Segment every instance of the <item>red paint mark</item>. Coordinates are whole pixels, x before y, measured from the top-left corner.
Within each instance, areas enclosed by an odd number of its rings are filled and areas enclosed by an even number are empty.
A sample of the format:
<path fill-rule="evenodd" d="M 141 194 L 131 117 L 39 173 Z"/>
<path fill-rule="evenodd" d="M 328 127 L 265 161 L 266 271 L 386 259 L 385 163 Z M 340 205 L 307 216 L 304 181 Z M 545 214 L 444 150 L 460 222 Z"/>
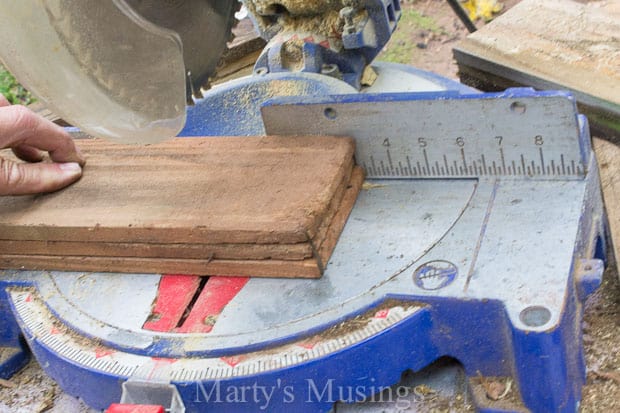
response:
<path fill-rule="evenodd" d="M 312 349 L 321 341 L 319 337 L 311 337 L 303 341 L 297 343 L 296 342 L 297 346 L 310 350 Z"/>
<path fill-rule="evenodd" d="M 303 41 L 309 43 L 314 43 L 315 41 L 314 42 L 314 38 L 313 36 L 309 36 L 305 38 L 304 37 Z"/>
<path fill-rule="evenodd" d="M 27 302 L 31 302 L 32 300 L 32 295 L 30 294 L 28 294 L 25 299 L 24 301 Z"/>
<path fill-rule="evenodd" d="M 330 48 L 330 44 L 328 40 L 323 40 L 325 41 L 320 42 L 319 45 L 325 48 Z"/>
<path fill-rule="evenodd" d="M 220 359 L 224 362 L 232 367 L 234 367 L 246 359 L 245 358 L 244 356 L 231 356 L 229 357 L 221 357 Z"/>
<path fill-rule="evenodd" d="M 160 369 L 170 365 L 179 360 L 175 359 L 165 358 L 155 357 L 151 357 L 151 359 L 154 363 L 152 368 L 150 372 L 147 377 L 147 379 L 152 379 L 155 372 Z"/>
<path fill-rule="evenodd" d="M 249 277 L 225 277 L 210 277 L 195 303 L 190 313 L 181 327 L 174 331 L 181 333 L 206 333 L 210 332 L 217 321 L 217 318 L 227 305 L 249 281 Z"/>
<path fill-rule="evenodd" d="M 168 358 L 156 357 L 151 357 L 151 361 L 152 359 L 154 361 L 156 365 L 161 366 L 165 365 L 172 364 L 178 361 L 177 359 Z"/>
<path fill-rule="evenodd" d="M 125 404 L 119 404 L 115 403 L 110 405 L 106 412 L 107 413 L 165 413 L 165 410 L 163 406 L 153 405 L 147 405 Z"/>
<path fill-rule="evenodd" d="M 50 334 L 53 335 L 59 334 L 60 332 L 60 331 L 57 327 L 53 326 L 50 330 Z"/>
<path fill-rule="evenodd" d="M 374 318 L 384 319 L 388 317 L 390 309 L 383 309 L 381 310 L 380 310 L 375 314 Z"/>
<path fill-rule="evenodd" d="M 115 353 L 115 351 L 103 347 L 99 347 L 94 350 L 95 354 L 95 358 L 97 359 L 105 357 Z"/>
<path fill-rule="evenodd" d="M 157 299 L 148 320 L 144 323 L 143 328 L 147 330 L 163 332 L 170 332 L 177 326 L 190 302 L 195 294 L 200 282 L 200 277 L 196 276 L 178 275 L 163 275 L 160 281 Z"/>

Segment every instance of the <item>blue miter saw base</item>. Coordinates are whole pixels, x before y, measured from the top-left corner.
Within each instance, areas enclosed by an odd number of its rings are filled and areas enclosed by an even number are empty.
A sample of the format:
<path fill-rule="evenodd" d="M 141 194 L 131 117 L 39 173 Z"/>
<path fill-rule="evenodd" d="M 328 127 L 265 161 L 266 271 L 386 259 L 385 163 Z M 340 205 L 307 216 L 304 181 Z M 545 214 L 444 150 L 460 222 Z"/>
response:
<path fill-rule="evenodd" d="M 577 411 L 585 375 L 581 323 L 584 299 L 601 283 L 605 252 L 605 223 L 598 172 L 585 118 L 577 114 L 574 99 L 565 93 L 518 89 L 499 94 L 481 94 L 452 81 L 398 65 L 375 65 L 378 77 L 373 86 L 359 93 L 344 81 L 309 73 L 263 73 L 214 88 L 190 110 L 184 135 L 324 134 L 353 136 L 356 140 L 356 161 L 366 169 L 368 183 L 361 192 L 324 275 L 320 280 L 251 279 L 224 308 L 209 333 L 161 333 L 143 329 L 157 297 L 161 274 L 84 274 L 38 271 L 4 271 L 0 274 L 1 376 L 7 378 L 27 362 L 28 346 L 44 370 L 66 391 L 100 410 L 119 400 L 160 403 L 190 412 L 293 411 L 297 412 L 372 411 L 396 408 L 403 394 L 377 405 L 377 397 L 399 382 L 403 372 L 420 370 L 446 356 L 462 364 L 471 403 L 480 411 Z M 496 401 L 486 398 L 480 377 L 512 384 L 510 396 Z"/>

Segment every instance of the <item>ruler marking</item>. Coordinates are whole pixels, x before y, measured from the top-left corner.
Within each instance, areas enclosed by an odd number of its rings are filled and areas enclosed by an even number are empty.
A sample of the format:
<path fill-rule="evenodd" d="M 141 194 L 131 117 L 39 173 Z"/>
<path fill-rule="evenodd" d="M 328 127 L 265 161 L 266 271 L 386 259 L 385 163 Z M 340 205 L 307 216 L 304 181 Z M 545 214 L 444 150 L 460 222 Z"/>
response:
<path fill-rule="evenodd" d="M 399 175 L 403 175 L 403 176 L 407 174 L 405 172 L 402 164 L 400 160 L 398 163 L 398 166 L 399 164 L 398 171 Z"/>
<path fill-rule="evenodd" d="M 571 172 L 574 176 L 575 174 L 575 161 L 573 160 L 571 160 Z"/>
<path fill-rule="evenodd" d="M 463 161 L 463 168 L 461 171 L 466 173 L 467 171 L 467 164 L 464 149 L 461 147 L 460 149 L 462 161 Z"/>
<path fill-rule="evenodd" d="M 409 172 L 409 174 L 413 174 L 413 170 L 410 160 L 409 156 L 407 154 L 406 159 Z"/>
<path fill-rule="evenodd" d="M 423 154 L 426 168 L 426 173 L 429 174 L 431 173 L 431 168 L 430 166 L 428 157 L 426 149 L 424 149 L 422 150 Z"/>
<path fill-rule="evenodd" d="M 481 158 L 483 173 L 481 174 L 486 175 L 487 168 L 486 161 L 484 155 L 485 154 L 481 154 Z"/>
<path fill-rule="evenodd" d="M 551 161 L 551 167 L 550 165 L 551 170 L 551 174 L 555 175 L 556 173 L 556 168 L 553 158 Z"/>
<path fill-rule="evenodd" d="M 501 161 L 502 162 L 502 166 L 503 174 L 506 175 L 507 173 L 506 165 L 505 160 L 505 158 L 503 148 L 500 147 L 499 149 Z"/>
<path fill-rule="evenodd" d="M 509 169 L 510 175 L 516 174 L 517 172 L 516 164 L 514 160 L 512 160 L 512 169 L 511 171 L 509 166 Z"/>
<path fill-rule="evenodd" d="M 436 168 L 435 166 L 438 175 L 441 174 L 443 175 L 443 172 L 440 172 L 440 166 L 438 162 L 438 161 L 435 162 L 436 166 Z M 443 170 L 442 168 L 441 170 Z"/>
<path fill-rule="evenodd" d="M 496 162 L 494 161 L 492 162 L 493 168 L 493 174 L 497 175 L 498 174 L 497 171 Z"/>
<path fill-rule="evenodd" d="M 546 170 L 545 165 L 544 156 L 542 147 L 539 147 L 539 151 L 541 164 L 542 174 L 544 175 L 546 174 Z"/>
<path fill-rule="evenodd" d="M 419 174 L 419 175 L 423 175 L 424 172 L 421 165 L 419 161 L 416 162 Z"/>
<path fill-rule="evenodd" d="M 419 175 L 417 167 L 413 167 L 413 174 L 414 176 L 418 176 Z"/>
<path fill-rule="evenodd" d="M 451 175 L 450 171 L 450 167 L 449 167 L 446 155 L 444 153 L 443 157 L 445 169 L 447 175 L 449 174 Z"/>
<path fill-rule="evenodd" d="M 373 175 L 378 175 L 378 169 L 377 169 L 375 161 L 373 156 L 371 154 L 370 159 L 371 162 Z"/>
<path fill-rule="evenodd" d="M 566 174 L 566 171 L 564 158 L 564 154 L 562 153 L 560 156 L 561 162 L 562 174 Z"/>
<path fill-rule="evenodd" d="M 391 156 L 389 149 L 386 149 L 386 152 L 388 161 L 389 169 L 391 173 L 391 175 L 394 175 L 394 168 Z"/>

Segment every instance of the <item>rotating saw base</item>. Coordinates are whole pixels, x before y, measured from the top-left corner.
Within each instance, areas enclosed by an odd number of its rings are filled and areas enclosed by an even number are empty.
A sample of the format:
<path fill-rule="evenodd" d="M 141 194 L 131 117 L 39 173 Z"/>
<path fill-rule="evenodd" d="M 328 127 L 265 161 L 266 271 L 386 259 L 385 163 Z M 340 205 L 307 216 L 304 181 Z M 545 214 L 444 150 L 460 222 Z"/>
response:
<path fill-rule="evenodd" d="M 153 304 L 176 276 L 7 271 L 2 272 L 2 301 L 6 334 L 0 346 L 18 345 L 23 334 L 41 366 L 64 390 L 100 410 L 121 399 L 125 381 L 134 389 L 176 389 L 187 412 L 218 411 L 328 411 L 336 405 L 370 411 L 378 406 L 372 397 L 400 381 L 404 371 L 418 371 L 447 357 L 461 364 L 479 410 L 576 411 L 586 374 L 580 328 L 583 300 L 601 283 L 605 246 L 604 217 L 596 160 L 591 152 L 585 119 L 578 117 L 570 96 L 520 90 L 502 94 L 465 95 L 455 92 L 367 95 L 323 99 L 302 98 L 263 108 L 267 132 L 296 126 L 300 133 L 331 127 L 356 138 L 358 162 L 376 163 L 353 209 L 321 280 L 250 279 L 241 285 L 230 286 L 225 277 L 211 277 L 196 290 L 190 306 L 171 303 L 170 311 L 188 310 L 188 316 L 162 332 L 148 329 Z M 510 396 L 500 402 L 475 397 L 479 375 L 513 382 Z M 517 152 L 535 173 L 493 174 L 492 156 L 507 160 Z M 432 164 L 445 158 L 448 172 L 454 155 L 472 161 L 455 176 L 432 176 Z M 209 332 L 182 333 L 178 330 L 190 319 L 201 320 Z M 400 176 L 389 176 L 390 168 L 401 159 L 413 161 L 412 168 L 399 170 Z M 576 166 L 542 175 L 552 163 Z M 483 175 L 472 167 L 484 159 L 490 162 Z M 294 120 L 303 113 L 317 122 L 305 123 Z M 455 108 L 472 115 L 460 119 Z M 506 146 L 498 151 L 497 135 Z M 176 280 L 194 285 L 191 277 Z M 536 143 L 543 137 L 544 150 Z"/>

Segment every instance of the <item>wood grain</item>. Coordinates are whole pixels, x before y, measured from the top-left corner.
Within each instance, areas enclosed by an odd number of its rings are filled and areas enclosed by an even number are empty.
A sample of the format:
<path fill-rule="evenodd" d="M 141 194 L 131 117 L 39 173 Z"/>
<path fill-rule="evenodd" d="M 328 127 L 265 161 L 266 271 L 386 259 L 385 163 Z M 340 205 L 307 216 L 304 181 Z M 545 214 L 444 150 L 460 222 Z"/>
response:
<path fill-rule="evenodd" d="M 170 272 L 182 274 L 294 277 L 318 277 L 322 272 L 354 203 L 363 181 L 363 170 L 353 166 L 354 143 L 350 138 L 332 137 L 259 137 L 253 138 L 186 138 L 146 147 L 116 145 L 97 140 L 82 140 L 78 144 L 88 160 L 83 177 L 77 184 L 56 193 L 36 196 L 0 198 L 0 267 L 7 268 L 116 272 Z"/>
<path fill-rule="evenodd" d="M 618 118 L 620 114 L 620 16 L 620 2 L 577 2 L 569 0 L 523 0 L 508 11 L 463 40 L 454 49 L 454 55 L 458 63 L 461 81 L 488 91 L 494 82 L 501 88 L 511 85 L 531 86 L 540 89 L 559 89 L 572 91 L 580 104 L 580 109 L 585 112 L 598 127 L 612 134 L 619 131 Z"/>

